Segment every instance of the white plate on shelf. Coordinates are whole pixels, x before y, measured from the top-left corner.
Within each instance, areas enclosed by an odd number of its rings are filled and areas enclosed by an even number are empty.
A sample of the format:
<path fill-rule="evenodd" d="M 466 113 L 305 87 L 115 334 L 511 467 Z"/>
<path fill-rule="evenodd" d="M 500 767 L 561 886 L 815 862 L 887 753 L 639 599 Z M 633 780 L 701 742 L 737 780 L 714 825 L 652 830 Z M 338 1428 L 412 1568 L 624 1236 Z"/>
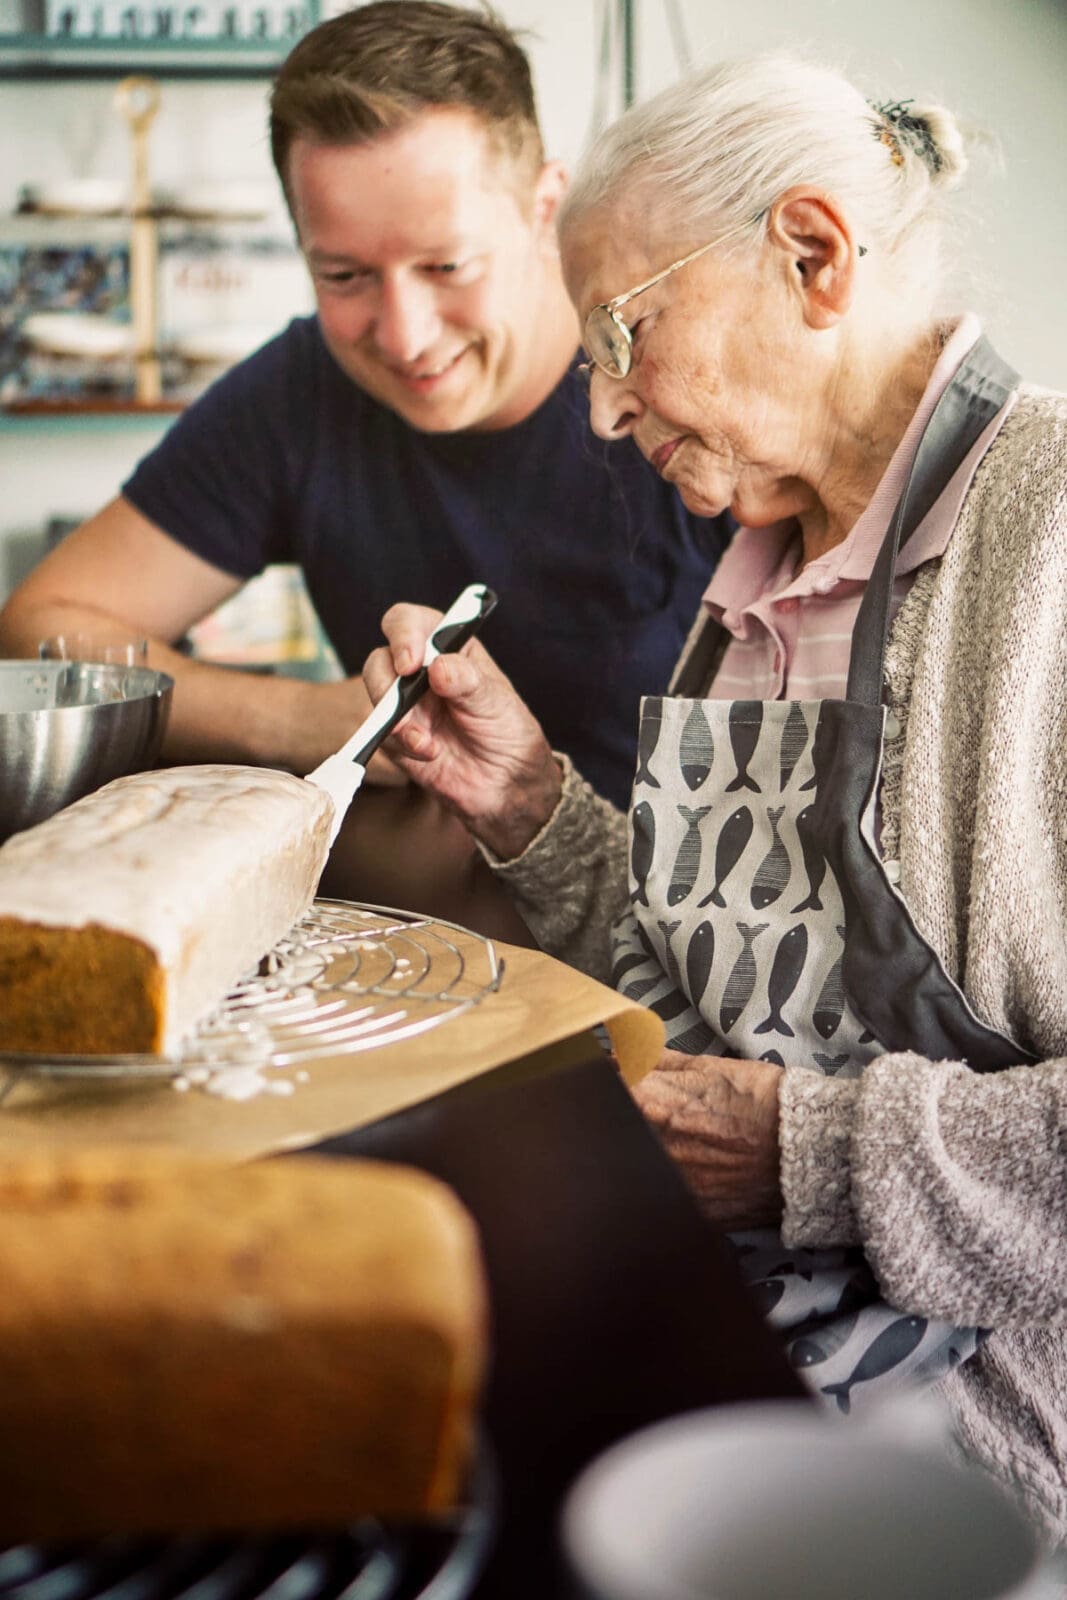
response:
<path fill-rule="evenodd" d="M 128 186 L 124 180 L 99 177 L 62 179 L 43 183 L 22 185 L 19 196 L 20 210 L 55 215 L 109 216 L 122 214 L 128 208 Z"/>
<path fill-rule="evenodd" d="M 32 314 L 24 319 L 20 326 L 20 334 L 35 350 L 54 355 L 110 359 L 133 355 L 135 348 L 135 335 L 132 326 L 104 316 L 74 312 L 43 312 Z"/>
<path fill-rule="evenodd" d="M 203 181 L 184 185 L 159 194 L 156 201 L 157 209 L 166 214 L 201 220 L 261 220 L 278 209 L 274 192 L 260 183 L 229 181 Z"/>
<path fill-rule="evenodd" d="M 226 365 L 239 361 L 251 354 L 279 332 L 278 324 L 220 324 L 187 331 L 174 337 L 170 347 L 173 354 L 183 360 L 193 364 Z"/>

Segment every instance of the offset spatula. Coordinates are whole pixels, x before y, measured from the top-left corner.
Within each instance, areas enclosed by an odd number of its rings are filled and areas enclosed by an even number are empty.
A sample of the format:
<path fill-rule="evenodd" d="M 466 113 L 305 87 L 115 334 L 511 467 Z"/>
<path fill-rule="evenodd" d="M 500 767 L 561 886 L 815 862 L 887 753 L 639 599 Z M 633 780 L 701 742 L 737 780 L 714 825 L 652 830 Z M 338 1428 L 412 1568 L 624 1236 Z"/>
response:
<path fill-rule="evenodd" d="M 426 644 L 422 666 L 412 673 L 399 677 L 370 714 L 341 748 L 308 774 L 306 778 L 330 794 L 335 806 L 330 843 L 332 847 L 352 800 L 363 782 L 369 761 L 384 740 L 426 690 L 429 664 L 439 655 L 457 651 L 473 636 L 496 605 L 496 595 L 484 585 L 475 584 L 467 587 L 444 615 Z"/>

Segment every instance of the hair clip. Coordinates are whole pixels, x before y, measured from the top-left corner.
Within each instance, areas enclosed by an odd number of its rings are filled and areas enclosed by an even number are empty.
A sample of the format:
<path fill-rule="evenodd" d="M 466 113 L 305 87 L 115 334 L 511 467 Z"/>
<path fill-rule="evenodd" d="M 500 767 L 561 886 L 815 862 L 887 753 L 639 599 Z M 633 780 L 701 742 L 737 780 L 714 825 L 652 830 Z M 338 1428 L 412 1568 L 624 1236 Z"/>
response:
<path fill-rule="evenodd" d="M 889 150 L 893 163 L 898 166 L 904 166 L 904 159 L 900 144 L 895 132 L 887 123 L 883 123 L 876 131 L 876 136 Z"/>
<path fill-rule="evenodd" d="M 871 103 L 873 108 L 885 121 L 895 125 L 908 118 L 908 110 L 914 103 L 913 99 Z"/>
<path fill-rule="evenodd" d="M 934 174 L 940 173 L 944 165 L 942 156 L 926 118 L 913 116 L 910 109 L 914 103 L 913 99 L 868 103 L 881 121 L 875 128 L 875 135 L 890 151 L 894 164 L 904 166 L 903 144 L 908 144 Z"/>

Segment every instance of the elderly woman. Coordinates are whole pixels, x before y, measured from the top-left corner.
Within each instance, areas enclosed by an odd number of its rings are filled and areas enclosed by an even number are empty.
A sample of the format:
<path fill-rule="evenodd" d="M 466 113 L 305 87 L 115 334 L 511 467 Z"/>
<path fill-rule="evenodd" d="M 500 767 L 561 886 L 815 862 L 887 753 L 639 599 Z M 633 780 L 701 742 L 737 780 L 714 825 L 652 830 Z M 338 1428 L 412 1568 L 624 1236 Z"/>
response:
<path fill-rule="evenodd" d="M 400 760 L 464 819 L 545 947 L 642 999 L 664 1018 L 670 1049 L 636 1095 L 713 1220 L 737 1233 L 739 1261 L 814 1387 L 844 1411 L 902 1379 L 939 1383 L 963 1446 L 1025 1495 L 1034 1516 L 1058 1539 L 1067 1534 L 1067 845 L 1067 401 L 1024 386 L 987 345 L 975 317 L 939 314 L 941 201 L 967 166 L 959 130 L 945 110 L 871 103 L 830 71 L 766 57 L 707 70 L 625 115 L 586 157 L 560 223 L 564 267 L 591 361 L 591 423 L 602 437 L 627 436 L 696 513 L 733 512 L 741 527 L 715 575 L 670 695 L 645 701 L 629 825 L 548 749 L 541 731 L 480 645 L 434 663 L 431 694 L 395 738 Z M 431 614 L 399 606 L 385 618 L 389 646 L 366 663 L 372 693 L 418 661 Z"/>

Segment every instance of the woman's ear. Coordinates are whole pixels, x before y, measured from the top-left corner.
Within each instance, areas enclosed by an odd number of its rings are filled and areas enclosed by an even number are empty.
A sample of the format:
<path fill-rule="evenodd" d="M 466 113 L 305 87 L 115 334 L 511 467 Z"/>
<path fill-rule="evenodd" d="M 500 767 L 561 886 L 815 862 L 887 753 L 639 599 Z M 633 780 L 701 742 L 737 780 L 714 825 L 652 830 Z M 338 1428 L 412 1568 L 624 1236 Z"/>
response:
<path fill-rule="evenodd" d="M 849 309 L 853 294 L 856 263 L 859 253 L 846 218 L 833 197 L 815 189 L 797 188 L 785 192 L 772 206 L 768 221 L 768 238 L 781 250 L 789 280 L 800 298 L 806 323 L 815 330 L 833 326 Z"/>

